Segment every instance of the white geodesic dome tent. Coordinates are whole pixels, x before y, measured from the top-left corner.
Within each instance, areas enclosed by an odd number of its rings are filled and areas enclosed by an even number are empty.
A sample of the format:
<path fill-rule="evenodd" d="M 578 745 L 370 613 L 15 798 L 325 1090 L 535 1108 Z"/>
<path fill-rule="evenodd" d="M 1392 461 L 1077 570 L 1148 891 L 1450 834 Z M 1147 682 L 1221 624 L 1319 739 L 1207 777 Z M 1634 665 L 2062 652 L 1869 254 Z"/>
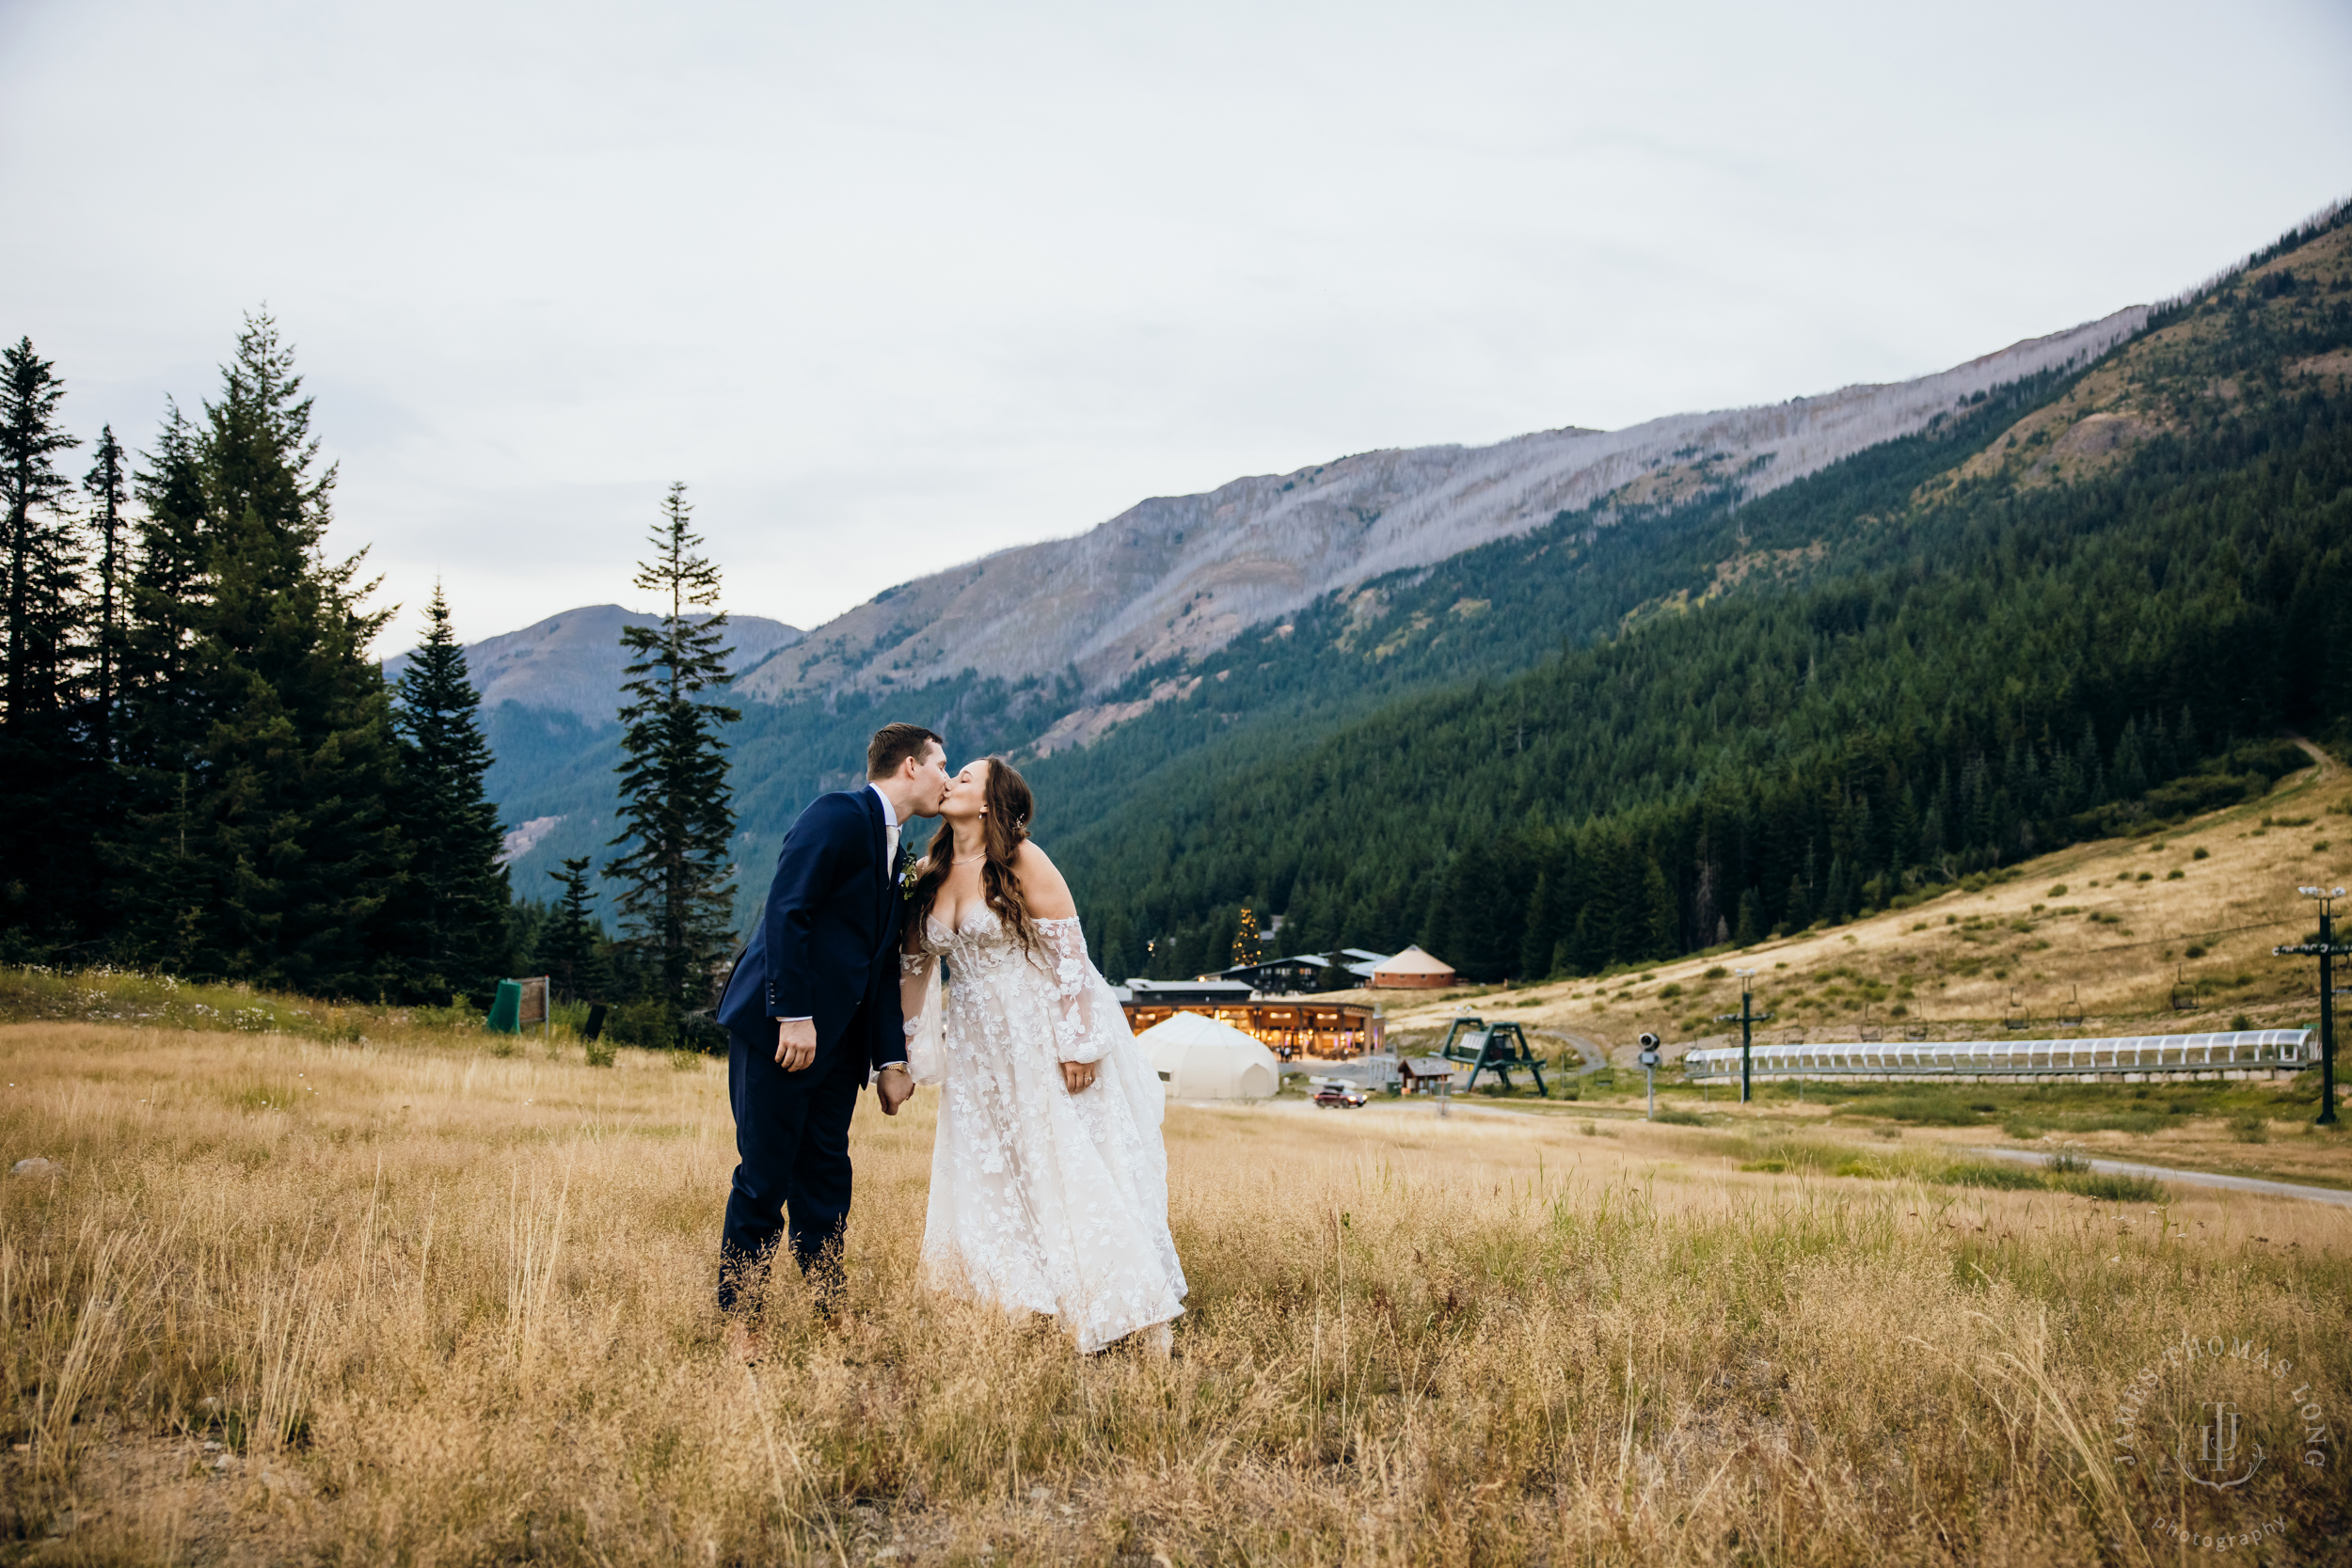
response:
<path fill-rule="evenodd" d="M 1273 1097 L 1279 1085 L 1279 1067 L 1274 1053 L 1260 1041 L 1237 1027 L 1202 1014 L 1181 1011 L 1136 1037 L 1171 1100 L 1203 1100 Z"/>

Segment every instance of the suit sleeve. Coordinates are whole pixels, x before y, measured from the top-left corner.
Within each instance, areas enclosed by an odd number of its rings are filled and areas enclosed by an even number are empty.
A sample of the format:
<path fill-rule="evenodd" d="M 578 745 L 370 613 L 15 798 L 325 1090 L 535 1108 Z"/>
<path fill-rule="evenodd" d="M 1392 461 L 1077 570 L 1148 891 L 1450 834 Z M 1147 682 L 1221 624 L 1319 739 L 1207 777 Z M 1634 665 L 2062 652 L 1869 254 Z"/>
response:
<path fill-rule="evenodd" d="M 817 1011 L 811 978 L 818 967 L 811 952 L 811 938 L 818 911 L 834 895 L 844 874 L 845 851 L 856 824 L 847 820 L 852 808 L 841 804 L 839 797 L 821 797 L 797 818 L 785 840 L 763 917 L 766 1011 L 772 1018 L 809 1017 Z"/>
<path fill-rule="evenodd" d="M 870 995 L 868 1014 L 875 1020 L 869 1034 L 869 1069 L 878 1072 L 888 1064 L 907 1062 L 908 1045 L 903 1027 L 904 1010 L 898 963 L 891 961 L 896 956 L 894 942 L 892 949 L 874 969 L 874 990 Z"/>

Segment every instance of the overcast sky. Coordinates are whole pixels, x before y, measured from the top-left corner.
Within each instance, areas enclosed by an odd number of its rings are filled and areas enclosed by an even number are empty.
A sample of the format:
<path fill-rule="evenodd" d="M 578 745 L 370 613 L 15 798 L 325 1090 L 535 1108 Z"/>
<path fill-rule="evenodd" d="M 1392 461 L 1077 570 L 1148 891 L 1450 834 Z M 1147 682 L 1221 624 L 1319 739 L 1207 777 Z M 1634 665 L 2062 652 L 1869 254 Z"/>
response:
<path fill-rule="evenodd" d="M 407 646 L 437 572 L 471 640 L 582 603 L 632 602 L 630 568 L 669 481 L 686 480 L 734 609 L 812 626 L 895 582 L 1010 544 L 1081 531 L 1137 501 L 1378 447 L 1490 440 L 1563 424 L 1602 427 L 1919 374 L 2188 286 L 2352 188 L 2352 10 L 2344 0 L 1842 6 L 1493 4 L 670 5 L 0 1 L 0 333 L 29 336 L 67 379 L 72 425 L 149 445 L 166 395 L 209 396 L 245 310 L 266 303 L 296 347 L 341 482 L 339 543 L 368 546 L 405 613 L 383 651 Z"/>

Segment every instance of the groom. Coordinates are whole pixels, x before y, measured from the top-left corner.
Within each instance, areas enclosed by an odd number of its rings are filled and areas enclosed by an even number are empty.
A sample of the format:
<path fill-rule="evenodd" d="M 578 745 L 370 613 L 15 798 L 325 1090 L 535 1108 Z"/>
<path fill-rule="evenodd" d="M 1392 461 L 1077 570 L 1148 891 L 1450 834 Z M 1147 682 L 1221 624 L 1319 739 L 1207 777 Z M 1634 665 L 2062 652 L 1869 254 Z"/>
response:
<path fill-rule="evenodd" d="M 890 723 L 874 734 L 867 751 L 868 784 L 862 789 L 826 794 L 808 804 L 787 834 L 763 916 L 729 976 L 717 1015 L 730 1035 L 729 1085 L 739 1157 L 725 1210 L 717 1298 L 738 1354 L 754 1354 L 758 1284 L 787 1223 L 794 1259 L 829 1306 L 842 1287 L 841 1243 L 852 1196 L 848 1133 L 858 1092 L 872 1077 L 884 1113 L 893 1116 L 914 1090 L 906 1068 L 896 951 L 904 904 L 895 879 L 901 826 L 914 816 L 936 816 L 948 784 L 943 741 L 916 724 Z"/>

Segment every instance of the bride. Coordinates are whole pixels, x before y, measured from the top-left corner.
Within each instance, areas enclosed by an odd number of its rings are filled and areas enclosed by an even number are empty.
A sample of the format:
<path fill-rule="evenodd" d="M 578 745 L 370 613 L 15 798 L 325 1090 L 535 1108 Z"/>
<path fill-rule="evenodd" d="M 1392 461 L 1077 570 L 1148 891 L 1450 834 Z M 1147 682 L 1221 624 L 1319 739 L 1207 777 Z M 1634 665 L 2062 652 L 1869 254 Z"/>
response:
<path fill-rule="evenodd" d="M 1162 1087 L 1136 1042 L 1110 988 L 1090 963 L 1065 879 L 1027 834 L 1033 798 L 1022 776 L 1000 757 L 969 763 L 950 784 L 940 813 L 946 824 L 909 873 L 901 971 L 911 1072 L 943 1090 L 921 1260 L 926 1282 L 1022 1312 L 1050 1315 L 1089 1354 L 1131 1335 L 1165 1352 L 1186 1289 L 1168 1228 Z"/>

